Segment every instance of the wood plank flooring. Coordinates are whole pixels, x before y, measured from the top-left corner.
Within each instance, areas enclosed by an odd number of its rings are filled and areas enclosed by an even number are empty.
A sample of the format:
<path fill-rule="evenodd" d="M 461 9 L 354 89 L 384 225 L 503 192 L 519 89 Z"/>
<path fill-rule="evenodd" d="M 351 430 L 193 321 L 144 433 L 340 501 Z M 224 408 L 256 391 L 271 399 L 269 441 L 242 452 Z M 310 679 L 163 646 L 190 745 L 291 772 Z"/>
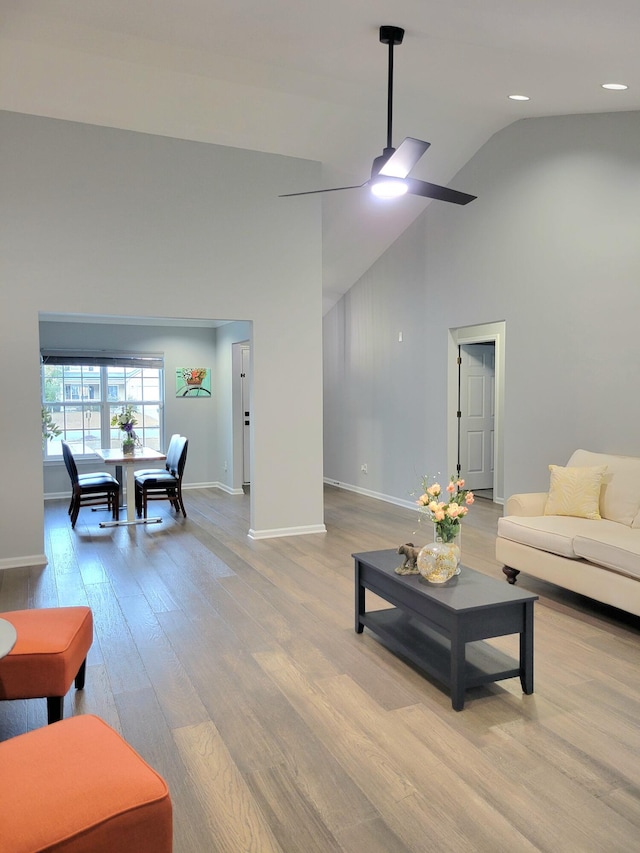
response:
<path fill-rule="evenodd" d="M 0 610 L 89 603 L 95 614 L 95 639 L 89 657 L 85 690 L 68 694 L 64 714 L 96 713 L 115 728 L 168 780 L 174 807 L 174 853 L 398 853 L 436 851 L 640 851 L 640 620 L 522 575 L 518 585 L 537 593 L 535 636 L 535 694 L 524 697 L 517 678 L 467 692 L 464 712 L 452 711 L 449 694 L 386 649 L 371 633 L 354 634 L 353 552 L 395 547 L 406 541 L 427 542 L 431 532 L 418 526 L 416 513 L 328 486 L 325 491 L 327 533 L 254 542 L 247 538 L 249 498 L 208 490 L 186 492 L 187 520 L 158 505 L 164 520 L 160 526 L 100 530 L 101 514 L 82 509 L 75 532 L 70 529 L 66 501 L 45 503 L 47 568 L 0 571 Z M 498 506 L 479 499 L 463 525 L 463 563 L 502 580 L 501 567 L 493 558 Z M 0 703 L 0 739 L 46 724 L 45 700 Z M 500 649 L 516 654 L 516 637 L 491 641 Z M 371 596 L 367 606 L 389 606 Z"/>

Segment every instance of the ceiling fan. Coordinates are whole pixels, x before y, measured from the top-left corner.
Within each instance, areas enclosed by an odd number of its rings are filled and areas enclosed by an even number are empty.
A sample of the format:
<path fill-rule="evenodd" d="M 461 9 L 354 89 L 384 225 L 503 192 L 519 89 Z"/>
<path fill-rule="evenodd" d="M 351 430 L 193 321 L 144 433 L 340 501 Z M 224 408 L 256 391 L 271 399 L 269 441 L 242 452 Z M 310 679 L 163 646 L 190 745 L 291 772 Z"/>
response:
<path fill-rule="evenodd" d="M 389 46 L 387 116 L 387 143 L 382 154 L 374 159 L 369 180 L 358 185 L 284 194 L 278 197 L 288 197 L 353 189 L 369 186 L 373 194 L 382 198 L 394 198 L 407 193 L 457 204 L 464 205 L 474 200 L 475 196 L 409 177 L 407 177 L 431 143 L 410 137 L 405 138 L 396 150 L 392 146 L 393 80 L 393 47 L 402 43 L 405 30 L 399 27 L 391 26 L 380 26 L 380 42 Z"/>

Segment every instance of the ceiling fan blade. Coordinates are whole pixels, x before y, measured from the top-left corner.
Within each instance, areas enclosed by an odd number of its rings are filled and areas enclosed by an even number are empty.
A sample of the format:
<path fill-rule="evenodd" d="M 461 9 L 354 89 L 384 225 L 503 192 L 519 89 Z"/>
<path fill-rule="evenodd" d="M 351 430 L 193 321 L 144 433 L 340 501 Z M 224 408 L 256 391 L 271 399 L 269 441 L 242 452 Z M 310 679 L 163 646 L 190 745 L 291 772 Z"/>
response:
<path fill-rule="evenodd" d="M 431 144 L 428 142 L 409 137 L 407 137 L 389 158 L 382 167 L 379 172 L 380 175 L 404 179 L 414 167 Z"/>
<path fill-rule="evenodd" d="M 407 178 L 405 180 L 408 186 L 408 192 L 412 194 L 462 205 L 466 205 L 478 197 L 468 194 L 430 183 L 415 179 Z"/>
<path fill-rule="evenodd" d="M 290 197 L 322 193 L 329 192 L 333 192 L 345 190 L 361 188 L 366 185 L 368 181 L 362 184 L 358 185 L 349 186 L 323 189 L 312 191 L 308 191 L 284 194 L 279 195 L 278 197 Z"/>

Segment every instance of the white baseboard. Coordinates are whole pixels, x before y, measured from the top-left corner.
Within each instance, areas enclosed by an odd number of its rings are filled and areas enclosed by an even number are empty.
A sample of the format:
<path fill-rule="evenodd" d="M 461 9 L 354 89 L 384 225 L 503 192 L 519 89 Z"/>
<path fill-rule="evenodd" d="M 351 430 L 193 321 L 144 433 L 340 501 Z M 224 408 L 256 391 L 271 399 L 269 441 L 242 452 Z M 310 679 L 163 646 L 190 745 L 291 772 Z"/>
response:
<path fill-rule="evenodd" d="M 326 527 L 323 523 L 318 525 L 312 525 L 289 528 L 258 530 L 250 529 L 248 533 L 248 537 L 255 540 L 271 538 L 275 538 L 318 533 L 326 533 Z"/>
<path fill-rule="evenodd" d="M 380 493 L 378 493 L 328 478 L 324 478 L 324 483 L 339 488 L 359 494 L 364 496 L 383 501 L 402 507 L 409 509 L 416 510 L 416 505 L 415 501 L 401 499 Z M 498 505 L 504 505 L 504 498 L 494 497 L 492 502 Z"/>
<path fill-rule="evenodd" d="M 396 497 L 375 492 L 345 483 L 329 478 L 324 478 L 325 484 L 330 485 L 368 497 L 375 499 L 384 501 L 404 508 L 416 510 L 416 505 L 415 501 L 400 499 Z"/>
<path fill-rule="evenodd" d="M 242 488 L 235 488 L 221 482 L 216 482 L 209 484 L 201 484 L 190 486 L 183 486 L 183 489 L 196 488 L 216 488 L 230 495 L 244 495 L 245 493 Z"/>
<path fill-rule="evenodd" d="M 47 565 L 48 560 L 45 554 L 25 556 L 10 558 L 4 558 L 0 559 L 0 571 L 8 569 L 30 567 L 42 567 Z"/>
<path fill-rule="evenodd" d="M 245 495 L 243 488 L 234 488 L 220 482 L 211 482 L 209 483 L 200 483 L 182 484 L 183 491 L 195 489 L 204 489 L 215 488 L 225 492 L 231 495 Z M 48 493 L 44 494 L 44 501 L 65 499 L 70 500 L 70 491 L 66 491 L 61 493 Z"/>

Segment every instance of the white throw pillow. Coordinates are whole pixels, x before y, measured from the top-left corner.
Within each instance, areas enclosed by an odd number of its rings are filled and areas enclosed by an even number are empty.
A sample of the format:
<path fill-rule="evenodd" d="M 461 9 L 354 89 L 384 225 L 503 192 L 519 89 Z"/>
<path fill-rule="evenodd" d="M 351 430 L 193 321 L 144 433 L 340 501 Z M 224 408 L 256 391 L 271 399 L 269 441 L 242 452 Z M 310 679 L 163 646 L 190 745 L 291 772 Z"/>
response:
<path fill-rule="evenodd" d="M 550 476 L 550 488 L 544 512 L 545 515 L 570 516 L 591 519 L 600 519 L 599 505 L 601 484 L 608 466 L 584 467 L 563 467 L 549 464 Z"/>
<path fill-rule="evenodd" d="M 640 458 L 593 452 L 580 449 L 574 452 L 568 462 L 567 466 L 588 467 L 607 465 L 607 471 L 603 479 L 600 497 L 600 514 L 603 519 L 608 519 L 629 526 L 640 527 L 640 520 L 633 521 L 640 513 Z"/>

